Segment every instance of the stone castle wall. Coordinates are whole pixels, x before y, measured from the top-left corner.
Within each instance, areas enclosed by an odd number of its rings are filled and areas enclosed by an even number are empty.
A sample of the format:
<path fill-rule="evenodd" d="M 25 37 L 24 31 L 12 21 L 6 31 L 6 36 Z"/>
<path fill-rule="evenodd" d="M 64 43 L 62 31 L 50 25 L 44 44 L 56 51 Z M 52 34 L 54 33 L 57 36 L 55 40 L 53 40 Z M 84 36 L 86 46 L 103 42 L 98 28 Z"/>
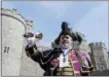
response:
<path fill-rule="evenodd" d="M 1 24 L 0 26 L 0 52 L 1 50 Z M 0 69 L 1 67 L 1 52 L 0 54 Z M 0 25 L 1 23 L 1 15 L 0 16 Z M 1 75 L 1 69 L 0 71 L 0 77 Z M 1 9 L 0 12 L 1 13 Z"/>
<path fill-rule="evenodd" d="M 44 72 L 41 68 L 38 63 L 33 61 L 31 58 L 26 55 L 25 51 L 25 47 L 27 44 L 26 38 L 24 41 L 23 51 L 21 61 L 20 75 L 21 76 L 43 76 L 43 72 Z M 29 23 L 26 24 L 27 26 L 26 32 L 32 32 L 33 21 L 27 21 L 29 20 L 25 21 Z M 37 41 L 37 43 L 38 43 L 38 42 Z"/>
<path fill-rule="evenodd" d="M 25 20 L 23 16 L 19 13 L 18 13 L 16 9 L 11 9 L 13 10 L 7 9 L 3 9 L 2 7 L 2 14 L 1 12 L 2 20 L 2 75 L 5 76 L 43 76 L 44 71 L 40 68 L 39 64 L 35 62 L 31 59 L 28 57 L 27 56 L 25 52 L 25 48 L 26 44 L 27 44 L 26 39 L 25 39 L 21 36 L 26 32 L 32 32 L 33 21 L 31 20 Z M 80 35 L 82 35 L 84 39 L 81 46 L 81 49 L 85 50 L 89 52 L 91 51 L 91 57 L 92 60 L 94 65 L 95 65 L 97 71 L 98 70 L 102 70 L 107 68 L 108 66 L 109 68 L 109 64 L 107 59 L 109 59 L 109 57 L 106 56 L 108 56 L 105 51 L 106 51 L 106 49 L 103 43 L 99 42 L 100 43 L 92 43 L 91 42 L 90 47 L 88 45 L 84 35 L 82 34 Z M 40 47 L 38 48 L 43 49 L 45 48 L 40 46 Z M 1 25 L 0 27 L 1 29 Z M 90 49 L 91 47 L 91 50 Z"/>
<path fill-rule="evenodd" d="M 24 44 L 25 40 L 22 35 L 26 32 L 31 30 L 29 29 L 32 22 L 31 20 L 25 20 L 23 16 L 19 13 L 18 13 L 16 9 L 11 9 L 13 10 L 7 9 L 2 8 L 1 17 L 2 15 L 2 75 L 5 76 L 18 76 L 20 75 L 22 60 L 21 62 L 22 58 L 22 54 L 24 51 Z"/>
<path fill-rule="evenodd" d="M 108 61 L 108 55 L 106 54 L 107 52 L 105 46 L 105 44 L 101 42 L 97 42 L 95 43 L 91 43 L 90 45 L 92 53 L 91 52 L 91 57 L 93 61 L 94 67 L 95 65 L 95 70 L 104 70 L 108 69 L 108 64 L 109 66 Z"/>
<path fill-rule="evenodd" d="M 2 7 L 2 14 L 1 12 L 2 16 L 1 14 L 2 18 L 2 76 L 18 76 L 20 72 L 21 58 L 22 51 L 23 47 L 23 40 L 22 36 L 25 32 L 25 29 L 26 25 L 24 20 L 22 16 L 18 13 L 17 13 L 15 9 L 12 10 L 8 9 L 3 9 Z"/>

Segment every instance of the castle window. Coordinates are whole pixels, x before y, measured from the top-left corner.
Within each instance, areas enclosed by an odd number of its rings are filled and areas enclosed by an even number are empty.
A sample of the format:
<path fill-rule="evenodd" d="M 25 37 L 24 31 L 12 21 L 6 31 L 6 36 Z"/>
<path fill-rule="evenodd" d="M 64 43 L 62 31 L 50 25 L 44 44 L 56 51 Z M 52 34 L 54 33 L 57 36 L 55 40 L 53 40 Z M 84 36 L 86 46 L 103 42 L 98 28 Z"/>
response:
<path fill-rule="evenodd" d="M 4 53 L 9 53 L 9 47 L 5 46 Z"/>

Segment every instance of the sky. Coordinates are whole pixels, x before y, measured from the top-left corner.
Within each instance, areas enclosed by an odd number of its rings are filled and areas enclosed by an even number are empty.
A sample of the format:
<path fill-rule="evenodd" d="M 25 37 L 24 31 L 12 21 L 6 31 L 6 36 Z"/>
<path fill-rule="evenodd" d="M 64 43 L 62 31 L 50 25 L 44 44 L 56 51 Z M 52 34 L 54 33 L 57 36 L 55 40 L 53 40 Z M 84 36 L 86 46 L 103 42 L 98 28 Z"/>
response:
<path fill-rule="evenodd" d="M 86 36 L 86 41 L 87 39 L 88 43 L 95 42 L 104 42 L 106 44 L 106 48 L 108 48 L 109 50 L 108 43 L 109 43 L 108 40 L 108 2 L 106 1 L 5 1 L 2 3 L 2 7 L 5 8 L 13 9 L 13 8 L 17 9 L 17 11 L 23 15 L 25 19 L 32 20 L 33 20 L 33 32 L 42 32 L 43 34 L 43 39 L 39 42 L 42 44 L 46 46 L 50 46 L 51 44 L 54 40 L 59 34 L 61 30 L 61 23 L 64 21 L 68 22 L 70 25 L 68 26 L 72 27 L 73 31 L 78 31 L 82 33 Z"/>

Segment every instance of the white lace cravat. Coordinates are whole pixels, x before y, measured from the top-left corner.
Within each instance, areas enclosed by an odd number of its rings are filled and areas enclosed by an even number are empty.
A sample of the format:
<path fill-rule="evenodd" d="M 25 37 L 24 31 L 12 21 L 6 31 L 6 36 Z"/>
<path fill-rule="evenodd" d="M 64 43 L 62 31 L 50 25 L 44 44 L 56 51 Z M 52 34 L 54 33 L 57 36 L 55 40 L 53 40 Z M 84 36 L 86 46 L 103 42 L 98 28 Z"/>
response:
<path fill-rule="evenodd" d="M 63 53 L 60 55 L 60 57 L 59 57 L 59 67 L 69 67 L 70 65 L 69 65 L 69 61 L 68 61 L 68 52 L 69 52 L 69 49 L 62 49 Z M 65 58 L 65 63 L 63 60 Z M 63 55 L 63 54 L 65 54 Z M 65 56 L 64 56 L 65 55 Z"/>

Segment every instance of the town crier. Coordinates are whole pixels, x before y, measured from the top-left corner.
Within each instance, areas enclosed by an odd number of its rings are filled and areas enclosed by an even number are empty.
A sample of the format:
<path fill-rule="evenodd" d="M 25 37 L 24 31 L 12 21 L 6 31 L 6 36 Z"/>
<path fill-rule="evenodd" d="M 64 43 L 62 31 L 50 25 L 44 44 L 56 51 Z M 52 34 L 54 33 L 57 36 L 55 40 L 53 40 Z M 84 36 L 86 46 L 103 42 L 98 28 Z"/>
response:
<path fill-rule="evenodd" d="M 52 49 L 44 51 L 39 51 L 37 48 L 36 44 L 34 43 L 33 42 L 30 46 L 30 43 L 28 43 L 25 49 L 26 51 L 26 53 L 28 53 L 30 58 L 35 61 L 39 63 L 42 69 L 45 71 L 44 76 L 90 76 L 91 74 L 92 69 L 93 71 L 93 67 L 91 62 L 87 54 L 86 54 L 82 51 L 78 49 L 79 50 L 74 50 L 73 47 L 73 43 L 74 41 L 78 41 L 78 44 L 81 44 L 82 40 L 82 38 L 79 34 L 72 32 L 70 28 L 68 27 L 68 23 L 66 22 L 62 22 L 61 28 L 62 30 L 59 35 L 56 39 L 55 42 L 59 47 Z"/>

